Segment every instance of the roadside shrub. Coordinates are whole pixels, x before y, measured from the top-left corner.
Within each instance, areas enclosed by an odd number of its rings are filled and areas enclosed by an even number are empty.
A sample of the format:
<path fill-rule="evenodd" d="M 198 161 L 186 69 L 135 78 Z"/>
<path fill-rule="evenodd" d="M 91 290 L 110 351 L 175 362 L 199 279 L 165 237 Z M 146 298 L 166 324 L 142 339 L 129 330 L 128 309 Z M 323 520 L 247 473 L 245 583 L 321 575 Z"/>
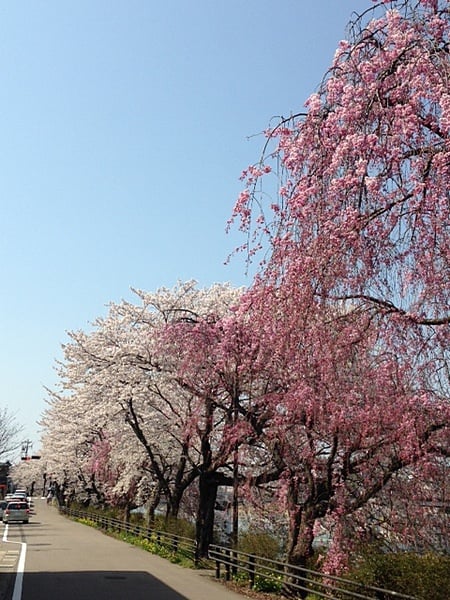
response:
<path fill-rule="evenodd" d="M 407 552 L 395 553 L 383 553 L 378 550 L 374 550 L 365 552 L 351 572 L 351 578 L 365 584 L 382 588 L 413 596 L 421 600 L 448 600 L 450 596 L 450 556 L 445 556 L 434 554 L 427 554 L 421 555 Z"/>
<path fill-rule="evenodd" d="M 272 574 L 265 577 L 257 575 L 255 578 L 254 588 L 253 589 L 257 592 L 271 593 L 278 594 L 282 591 L 283 587 L 283 577 L 280 575 L 276 575 Z"/>
<path fill-rule="evenodd" d="M 82 504 L 75 502 L 71 503 L 71 509 L 78 510 L 91 515 L 97 515 L 103 516 L 108 518 L 122 520 L 123 518 L 123 511 L 117 508 L 106 505 L 93 505 L 85 506 Z"/>
<path fill-rule="evenodd" d="M 195 525 L 187 520 L 181 519 L 177 519 L 171 518 L 167 519 L 164 517 L 157 516 L 153 525 L 152 528 L 156 530 L 171 533 L 179 536 L 188 538 L 195 539 Z"/>
<path fill-rule="evenodd" d="M 283 577 L 280 575 L 276 575 L 268 572 L 267 575 L 256 575 L 253 588 L 254 592 L 261 592 L 266 593 L 279 594 L 283 588 Z M 241 571 L 233 575 L 233 582 L 240 587 L 249 588 L 250 582 L 250 577 L 248 573 L 244 571 Z"/>
<path fill-rule="evenodd" d="M 256 532 L 246 531 L 239 536 L 238 550 L 245 553 L 255 555 L 273 560 L 278 560 L 280 553 L 280 542 L 273 536 L 264 532 Z"/>
<path fill-rule="evenodd" d="M 130 515 L 130 523 L 135 524 L 141 526 L 145 526 L 146 521 L 145 520 L 145 515 L 142 514 L 137 512 L 135 513 L 132 512 Z"/>

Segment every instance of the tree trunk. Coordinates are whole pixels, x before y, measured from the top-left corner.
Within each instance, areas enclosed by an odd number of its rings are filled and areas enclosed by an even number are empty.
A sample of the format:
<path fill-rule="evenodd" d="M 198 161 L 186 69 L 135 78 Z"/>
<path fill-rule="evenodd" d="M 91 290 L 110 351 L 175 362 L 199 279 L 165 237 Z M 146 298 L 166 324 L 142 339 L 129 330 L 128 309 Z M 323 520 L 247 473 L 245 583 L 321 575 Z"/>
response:
<path fill-rule="evenodd" d="M 178 518 L 179 511 L 183 493 L 184 490 L 180 490 L 179 493 L 176 491 L 168 497 L 166 497 L 167 504 L 166 513 L 165 517 L 166 521 L 175 520 Z"/>
<path fill-rule="evenodd" d="M 284 587 L 286 595 L 306 597 L 308 593 L 306 590 L 297 590 L 292 584 L 304 587 L 308 587 L 302 575 L 301 568 L 309 567 L 308 562 L 313 556 L 314 527 L 315 519 L 314 510 L 312 506 L 297 505 L 297 493 L 294 485 L 290 491 L 288 498 L 289 526 L 289 535 L 287 557 L 288 564 L 296 567 L 300 567 L 300 570 L 286 568 L 286 579 Z"/>
<path fill-rule="evenodd" d="M 131 510 L 131 506 L 129 502 L 127 502 L 123 510 L 123 521 L 128 524 L 130 522 Z"/>
<path fill-rule="evenodd" d="M 161 490 L 159 485 L 157 484 L 152 492 L 152 494 L 148 502 L 148 506 L 147 527 L 154 528 L 155 520 L 155 513 L 161 499 Z"/>
<path fill-rule="evenodd" d="M 302 567 L 306 567 L 308 561 L 313 555 L 313 549 L 312 545 L 314 538 L 313 529 L 314 523 L 314 519 L 309 517 L 306 512 L 302 511 L 301 517 L 298 530 L 296 533 L 295 538 L 290 545 L 288 553 L 288 562 L 291 564 Z"/>
<path fill-rule="evenodd" d="M 217 478 L 214 473 L 209 472 L 200 474 L 199 481 L 199 498 L 196 522 L 196 544 L 197 542 L 196 555 L 196 559 L 207 557 L 209 545 L 213 542 L 214 515 L 218 486 Z"/>

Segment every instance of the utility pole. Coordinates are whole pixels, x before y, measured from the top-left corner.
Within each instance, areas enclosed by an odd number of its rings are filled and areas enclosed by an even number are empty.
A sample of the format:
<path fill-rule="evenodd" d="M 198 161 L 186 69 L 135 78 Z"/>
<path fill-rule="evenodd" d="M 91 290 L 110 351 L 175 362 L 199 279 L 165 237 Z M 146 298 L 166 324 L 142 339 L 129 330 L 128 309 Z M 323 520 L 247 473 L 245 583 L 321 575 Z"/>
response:
<path fill-rule="evenodd" d="M 232 521 L 231 544 L 233 549 L 236 550 L 238 546 L 239 526 L 239 445 L 237 441 L 234 443 L 233 456 L 233 487 L 232 510 Z M 239 415 L 238 408 L 239 410 L 239 396 L 236 391 L 233 396 L 233 410 L 232 417 L 234 426 L 236 427 Z"/>
<path fill-rule="evenodd" d="M 29 456 L 28 452 L 29 450 L 32 446 L 32 441 L 28 439 L 22 442 L 22 444 L 21 453 L 22 451 L 21 458 L 23 460 L 27 460 Z"/>

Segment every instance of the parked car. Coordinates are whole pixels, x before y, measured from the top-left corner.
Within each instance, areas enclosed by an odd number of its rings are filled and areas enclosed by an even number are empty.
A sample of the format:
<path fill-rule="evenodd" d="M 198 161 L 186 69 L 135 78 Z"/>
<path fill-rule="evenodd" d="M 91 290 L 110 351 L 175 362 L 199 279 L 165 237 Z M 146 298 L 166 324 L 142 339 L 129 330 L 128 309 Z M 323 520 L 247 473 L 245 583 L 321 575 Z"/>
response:
<path fill-rule="evenodd" d="M 4 523 L 8 523 L 12 521 L 20 521 L 23 523 L 28 523 L 29 521 L 30 510 L 27 502 L 23 501 L 10 501 L 7 505 L 3 512 L 2 518 Z"/>
<path fill-rule="evenodd" d="M 5 500 L 1 500 L 0 503 L 0 516 L 1 520 L 3 517 L 3 513 L 6 508 L 7 504 L 7 501 Z"/>

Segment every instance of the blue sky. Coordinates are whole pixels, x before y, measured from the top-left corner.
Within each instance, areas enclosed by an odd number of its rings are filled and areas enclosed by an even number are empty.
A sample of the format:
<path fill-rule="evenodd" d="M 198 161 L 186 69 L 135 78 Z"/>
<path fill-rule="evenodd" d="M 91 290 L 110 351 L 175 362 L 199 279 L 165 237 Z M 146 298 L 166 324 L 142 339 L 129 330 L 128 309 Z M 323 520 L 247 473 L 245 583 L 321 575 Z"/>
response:
<path fill-rule="evenodd" d="M 246 166 L 258 160 L 264 139 L 258 135 L 278 115 L 286 116 L 301 109 L 305 100 L 318 86 L 351 15 L 370 6 L 370 0 L 88 0 L 34 0 L 30 2 L 7 2 L 0 7 L 0 246 L 1 252 L 0 337 L 0 407 L 7 407 L 24 427 L 22 439 L 31 439 L 35 451 L 40 447 L 37 421 L 45 408 L 45 386 L 53 387 L 56 381 L 54 366 L 67 331 L 88 328 L 90 322 L 105 313 L 108 303 L 132 298 L 130 287 L 154 290 L 162 286 L 172 287 L 179 280 L 197 279 L 201 287 L 228 281 L 238 286 L 251 284 L 240 257 L 225 265 L 228 254 L 243 240 L 236 231 L 225 234 L 226 223 L 241 187 L 239 175 Z"/>

